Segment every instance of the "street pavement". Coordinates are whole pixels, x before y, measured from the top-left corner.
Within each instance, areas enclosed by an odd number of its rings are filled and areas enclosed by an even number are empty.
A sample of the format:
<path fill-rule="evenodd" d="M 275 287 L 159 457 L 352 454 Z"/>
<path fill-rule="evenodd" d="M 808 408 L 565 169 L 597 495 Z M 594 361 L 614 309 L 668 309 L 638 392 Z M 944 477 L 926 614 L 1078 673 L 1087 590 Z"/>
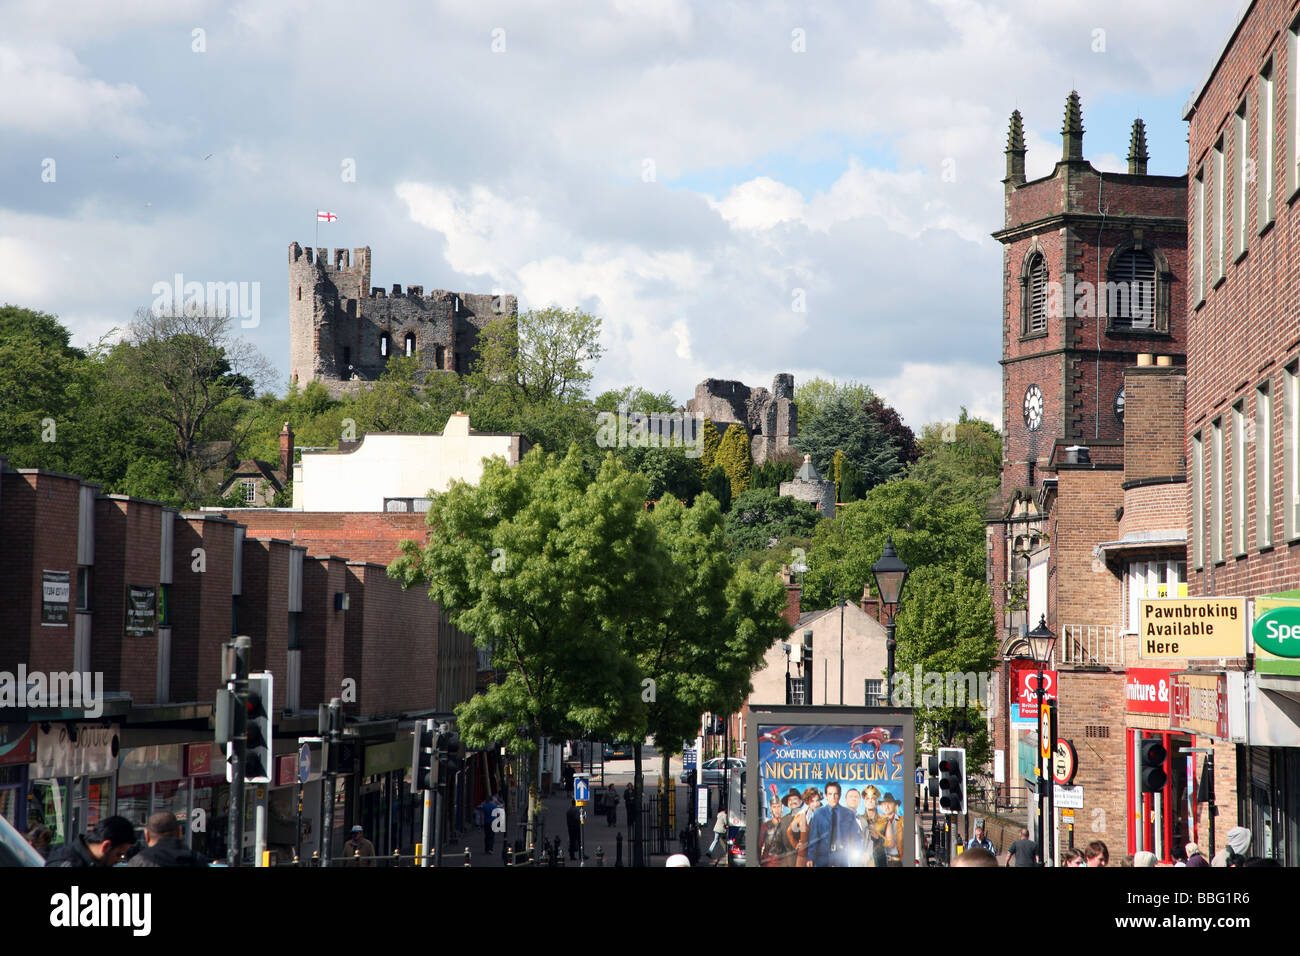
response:
<path fill-rule="evenodd" d="M 619 797 L 615 826 L 611 827 L 604 814 L 597 815 L 588 805 L 583 835 L 587 859 L 583 861 L 569 860 L 566 813 L 571 803 L 570 795 L 558 786 L 543 800 L 544 836 L 552 844 L 557 834 L 561 840 L 560 864 L 569 867 L 596 867 L 603 850 L 603 866 L 619 866 L 619 837 L 622 837 L 622 866 L 630 865 L 626 809 L 622 796 L 625 785 L 634 782 L 634 760 L 611 760 L 604 764 L 603 780 L 599 761 L 590 776 L 592 792 L 613 784 Z M 466 848 L 470 851 L 469 864 L 474 867 L 502 867 L 501 846 L 507 834 L 497 834 L 493 854 L 484 852 L 484 834 L 481 828 L 472 827 L 456 839 L 443 846 L 443 866 L 464 866 Z M 687 787 L 680 783 L 681 757 L 670 759 L 671 782 L 676 788 L 676 816 L 672 840 L 667 844 L 669 853 L 679 852 L 676 834 L 689 823 L 690 796 Z M 655 791 L 661 765 L 659 757 L 647 746 L 642 761 L 646 798 Z M 525 806 L 516 813 L 513 807 L 507 822 L 509 837 L 513 840 L 519 833 L 519 824 L 526 812 Z M 662 867 L 666 857 L 657 853 L 646 860 L 649 865 Z"/>

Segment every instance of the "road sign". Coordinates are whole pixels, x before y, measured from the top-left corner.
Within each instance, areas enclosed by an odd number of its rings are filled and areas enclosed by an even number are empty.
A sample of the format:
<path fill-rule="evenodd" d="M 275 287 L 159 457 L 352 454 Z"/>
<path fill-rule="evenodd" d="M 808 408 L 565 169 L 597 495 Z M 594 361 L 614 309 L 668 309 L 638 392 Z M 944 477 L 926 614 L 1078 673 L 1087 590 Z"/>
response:
<path fill-rule="evenodd" d="M 585 774 L 575 774 L 573 783 L 575 804 L 579 807 L 585 807 L 590 799 L 590 788 L 588 776 Z"/>
<path fill-rule="evenodd" d="M 298 753 L 298 780 L 299 784 L 305 784 L 310 776 L 311 768 L 311 754 L 310 747 L 307 743 L 303 743 Z"/>
<path fill-rule="evenodd" d="M 1068 785 L 1072 783 L 1077 771 L 1077 754 L 1070 740 L 1058 739 L 1052 763 L 1052 775 L 1054 782 L 1060 785 Z"/>
<path fill-rule="evenodd" d="M 1050 744 L 1051 734 L 1051 714 L 1050 703 L 1045 701 L 1040 707 L 1039 733 L 1040 743 L 1040 756 L 1042 761 L 1048 761 L 1051 756 Z"/>
<path fill-rule="evenodd" d="M 1054 801 L 1057 808 L 1062 809 L 1083 809 L 1084 790 L 1082 786 L 1066 786 L 1056 785 L 1054 791 Z"/>
<path fill-rule="evenodd" d="M 920 786 L 925 784 L 925 773 L 924 769 L 918 768 L 915 773 L 915 781 L 916 785 Z"/>
<path fill-rule="evenodd" d="M 685 748 L 683 754 L 683 771 L 696 769 L 697 761 L 697 752 L 695 748 Z"/>
<path fill-rule="evenodd" d="M 704 785 L 698 785 L 696 789 L 696 816 L 697 822 L 702 826 L 709 824 L 709 788 Z"/>

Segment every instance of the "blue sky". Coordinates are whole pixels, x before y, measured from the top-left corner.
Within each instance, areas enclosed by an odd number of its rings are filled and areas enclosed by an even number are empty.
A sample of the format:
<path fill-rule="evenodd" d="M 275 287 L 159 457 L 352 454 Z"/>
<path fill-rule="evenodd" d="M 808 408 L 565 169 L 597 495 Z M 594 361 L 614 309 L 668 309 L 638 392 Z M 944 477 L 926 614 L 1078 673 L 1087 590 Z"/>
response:
<path fill-rule="evenodd" d="M 286 247 L 311 241 L 317 207 L 342 217 L 320 231 L 320 245 L 373 248 L 373 284 L 517 293 L 523 307 L 580 306 L 603 317 L 607 352 L 597 369 L 597 389 L 633 383 L 685 399 L 706 376 L 768 385 L 777 372 L 868 381 L 915 426 L 956 415 L 961 406 L 996 420 L 999 406 L 1000 248 L 988 235 L 1000 227 L 1006 118 L 1017 106 L 1025 116 L 1030 176 L 1045 174 L 1059 155 L 1063 101 L 1073 86 L 1082 94 L 1086 154 L 1101 169 L 1122 169 L 1133 117 L 1145 118 L 1153 172 L 1176 175 L 1187 169 L 1182 106 L 1223 45 L 1237 10 L 1221 0 L 1127 2 L 926 0 L 831 5 L 773 2 L 723 4 L 665 0 L 547 3 L 212 3 L 195 0 L 48 4 L 4 0 L 0 19 L 0 300 L 59 314 L 83 345 L 123 327 L 177 272 L 194 281 L 260 283 L 261 313 L 246 334 L 277 366 L 281 391 L 288 372 Z"/>

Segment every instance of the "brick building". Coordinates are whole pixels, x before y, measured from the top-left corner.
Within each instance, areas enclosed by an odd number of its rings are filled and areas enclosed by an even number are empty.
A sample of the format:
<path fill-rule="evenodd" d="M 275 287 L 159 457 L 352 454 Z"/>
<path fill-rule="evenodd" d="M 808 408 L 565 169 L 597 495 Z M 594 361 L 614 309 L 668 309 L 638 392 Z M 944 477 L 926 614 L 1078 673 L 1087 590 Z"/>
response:
<path fill-rule="evenodd" d="M 1082 788 L 1083 807 L 1074 810 L 1074 832 L 1058 807 L 1058 846 L 1102 838 L 1112 850 L 1155 848 L 1168 859 L 1178 827 L 1185 843 L 1196 825 L 1169 810 L 1161 841 L 1135 823 L 1134 762 L 1145 718 L 1126 709 L 1126 669 L 1138 663 L 1129 609 L 1136 597 L 1184 582 L 1185 532 L 1174 518 L 1185 495 L 1185 472 L 1179 454 L 1186 329 L 1181 294 L 1186 259 L 1185 176 L 1149 176 L 1144 124 L 1133 123 L 1126 173 L 1101 173 L 1083 157 L 1082 108 L 1075 92 L 1066 99 L 1061 158 L 1048 176 L 1026 182 L 1023 125 L 1019 111 L 1012 114 L 1006 156 L 1004 227 L 993 235 L 1003 243 L 1003 464 L 1000 494 L 991 505 L 987 529 L 988 569 L 1000 636 L 1000 685 L 1006 689 L 993 713 L 994 781 L 1002 797 L 1033 831 L 1037 823 L 1036 668 L 1027 661 L 1023 635 L 1043 621 L 1059 639 L 1043 687 L 1058 703 L 1058 738 L 1071 741 L 1079 758 L 1075 785 Z M 1185 774 L 1167 786 L 1163 806 L 1170 809 L 1187 786 Z"/>
<path fill-rule="evenodd" d="M 196 822 L 186 837 L 214 857 L 226 852 L 229 797 L 223 754 L 213 746 L 212 703 L 224 679 L 222 649 L 235 633 L 253 637 L 252 671 L 269 670 L 275 676 L 275 781 L 267 788 L 269 845 L 283 858 L 294 848 L 298 736 L 316 734 L 318 705 L 342 697 L 349 731 L 361 742 L 356 770 L 341 777 L 334 844 L 341 847 L 345 826 L 360 822 L 381 852 L 411 848 L 418 839 L 420 805 L 405 792 L 412 719 L 448 712 L 474 692 L 475 650 L 421 590 L 404 591 L 378 563 L 347 560 L 262 532 L 219 513 L 181 513 L 152 501 L 107 494 L 73 476 L 0 467 L 0 535 L 7 544 L 0 571 L 0 810 L 18 828 L 42 821 L 56 830 L 56 843 L 116 811 L 141 824 L 150 812 L 166 808 Z M 320 846 L 319 759 L 306 789 L 304 853 Z"/>
<path fill-rule="evenodd" d="M 1265 612 L 1270 594 L 1291 605 L 1300 585 L 1300 381 L 1300 315 L 1294 307 L 1300 223 L 1295 204 L 1300 194 L 1300 90 L 1300 4 L 1292 0 L 1257 0 L 1246 5 L 1220 53 L 1183 112 L 1189 124 L 1189 279 L 1186 295 L 1189 322 L 1185 452 L 1192 471 L 1189 514 L 1189 590 L 1193 595 L 1253 598 L 1256 618 Z M 1236 818 L 1253 832 L 1251 852 L 1300 866 L 1300 653 L 1272 654 L 1252 631 L 1240 657 L 1201 662 L 1200 672 L 1219 683 L 1220 708 L 1226 706 L 1236 761 L 1215 762 L 1218 782 L 1236 775 Z"/>

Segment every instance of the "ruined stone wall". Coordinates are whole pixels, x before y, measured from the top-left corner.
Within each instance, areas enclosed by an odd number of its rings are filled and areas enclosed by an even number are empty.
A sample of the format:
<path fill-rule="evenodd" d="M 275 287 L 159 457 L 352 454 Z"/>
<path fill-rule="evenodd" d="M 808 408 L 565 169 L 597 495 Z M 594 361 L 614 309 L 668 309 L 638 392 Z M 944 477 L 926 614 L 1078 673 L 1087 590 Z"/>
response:
<path fill-rule="evenodd" d="M 797 434 L 797 407 L 793 399 L 794 391 L 793 375 L 781 372 L 774 378 L 772 390 L 760 387 L 751 388 L 736 380 L 707 379 L 696 386 L 695 396 L 687 404 L 687 411 L 703 415 L 721 428 L 723 423 L 739 423 L 744 425 L 751 442 L 751 456 L 755 465 L 761 465 L 772 455 L 790 447 L 790 442 Z"/>

